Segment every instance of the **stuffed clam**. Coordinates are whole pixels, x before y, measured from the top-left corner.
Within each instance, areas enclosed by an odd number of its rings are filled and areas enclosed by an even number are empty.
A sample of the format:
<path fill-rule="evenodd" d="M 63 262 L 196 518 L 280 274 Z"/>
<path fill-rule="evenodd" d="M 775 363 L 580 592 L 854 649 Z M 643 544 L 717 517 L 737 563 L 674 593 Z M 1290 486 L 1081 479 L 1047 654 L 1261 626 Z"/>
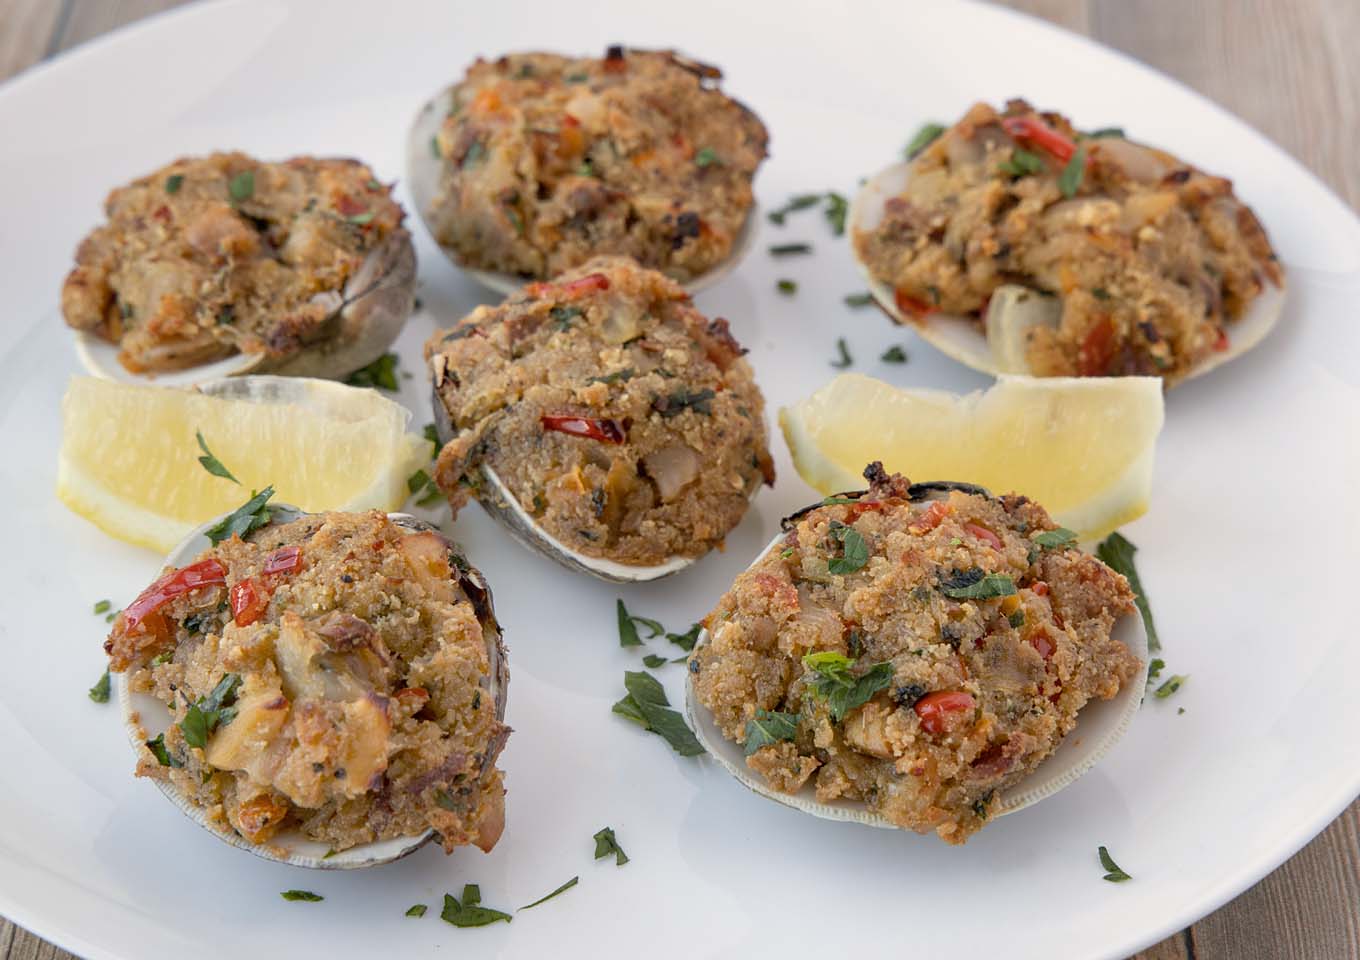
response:
<path fill-rule="evenodd" d="M 503 722 L 508 675 L 504 650 L 489 591 L 481 576 L 437 530 L 410 516 L 377 512 L 309 514 L 265 503 L 267 495 L 195 533 L 169 556 L 165 572 L 117 616 L 105 645 L 130 738 L 137 753 L 136 775 L 150 778 L 181 811 L 225 841 L 264 858 L 304 867 L 346 869 L 388 863 L 435 839 L 449 852 L 464 844 L 491 850 L 504 827 L 504 788 L 496 760 L 510 732 Z"/>
<path fill-rule="evenodd" d="M 1145 636 L 1126 579 L 1077 547 L 1069 531 L 1056 528 L 1042 507 L 1022 496 L 994 497 L 980 487 L 957 483 L 910 483 L 873 463 L 866 471 L 869 490 L 832 497 L 785 520 L 784 529 L 711 611 L 689 661 L 687 704 L 699 740 L 743 784 L 766 797 L 821 817 L 935 833 L 949 843 L 962 843 L 991 819 L 1036 802 L 1077 779 L 1121 737 L 1141 701 L 1148 660 Z"/>
<path fill-rule="evenodd" d="M 614 47 L 602 59 L 524 52 L 473 63 L 462 80 L 423 106 L 412 125 L 407 146 L 408 179 L 418 211 L 442 249 L 481 283 L 506 294 L 526 280 L 549 278 L 599 255 L 627 255 L 697 291 L 729 271 L 749 247 L 754 229 L 752 180 L 767 151 L 767 132 L 755 114 L 717 89 L 721 71 L 670 52 Z"/>
<path fill-rule="evenodd" d="M 481 306 L 451 329 L 437 332 L 426 345 L 437 431 L 442 445 L 433 476 L 456 512 L 471 493 L 523 543 L 568 567 L 616 582 L 648 580 L 679 571 L 719 544 L 742 517 L 758 488 L 774 481 L 761 392 L 725 320 L 705 318 L 678 284 L 625 258 L 598 258 L 549 282 L 530 284 L 498 306 Z"/>
<path fill-rule="evenodd" d="M 915 156 L 872 177 L 855 200 L 850 215 L 854 252 L 881 309 L 956 360 L 985 372 L 1061 376 L 1157 375 L 1169 386 L 1207 371 L 1259 344 L 1279 318 L 1285 293 L 1283 270 L 1256 215 L 1235 196 L 1230 181 L 1201 171 L 1164 151 L 1127 140 L 1120 129 L 1080 133 L 1062 115 L 1038 112 L 1016 99 L 999 112 L 980 103 Z"/>
<path fill-rule="evenodd" d="M 409 232 L 403 226 L 404 212 L 369 168 L 356 160 L 298 157 L 282 162 L 263 162 L 241 153 L 219 153 L 204 157 L 181 159 L 110 193 L 105 205 L 108 220 L 82 240 L 61 294 L 63 319 L 77 332 L 77 351 L 92 374 L 118 379 L 156 378 L 156 382 L 180 384 L 252 372 L 340 379 L 383 355 L 400 331 L 413 308 L 416 263 Z"/>

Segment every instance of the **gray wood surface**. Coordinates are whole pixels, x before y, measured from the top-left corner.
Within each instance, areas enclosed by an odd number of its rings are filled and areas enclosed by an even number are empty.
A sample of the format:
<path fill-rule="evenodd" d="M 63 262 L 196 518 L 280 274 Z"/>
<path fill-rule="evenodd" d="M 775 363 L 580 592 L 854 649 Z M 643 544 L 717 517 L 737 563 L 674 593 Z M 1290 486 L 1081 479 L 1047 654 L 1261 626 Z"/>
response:
<path fill-rule="evenodd" d="M 1360 208 L 1360 164 L 1355 153 L 1360 130 L 1360 0 L 1005 0 L 1005 4 L 1090 36 L 1170 74 L 1245 119 L 1299 159 L 1351 205 Z M 1246 893 L 1188 929 L 1140 953 L 1137 960 L 1269 960 L 1276 958 L 1360 959 L 1360 804 L 1359 800 L 1302 851 Z M 155 12 L 179 5 L 182 0 L 0 0 L 0 81 L 58 52 Z M 72 956 L 0 918 L 0 960 L 69 960 Z"/>

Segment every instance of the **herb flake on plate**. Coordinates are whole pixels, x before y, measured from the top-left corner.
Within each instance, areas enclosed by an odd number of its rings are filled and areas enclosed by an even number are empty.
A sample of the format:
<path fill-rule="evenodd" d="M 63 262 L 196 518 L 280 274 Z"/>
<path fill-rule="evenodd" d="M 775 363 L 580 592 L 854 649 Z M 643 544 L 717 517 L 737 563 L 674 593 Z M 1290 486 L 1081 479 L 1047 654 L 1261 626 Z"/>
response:
<path fill-rule="evenodd" d="M 242 537 L 269 524 L 272 519 L 272 513 L 267 504 L 275 492 L 271 484 L 252 496 L 248 501 L 217 524 L 207 530 L 205 534 L 214 546 L 234 536 Z"/>
<path fill-rule="evenodd" d="M 657 668 L 665 665 L 670 662 L 666 657 L 655 654 L 649 654 L 643 657 L 643 664 L 650 668 Z"/>
<path fill-rule="evenodd" d="M 899 345 L 893 345 L 886 350 L 880 357 L 880 361 L 884 363 L 897 364 L 905 364 L 908 360 L 908 356 L 903 348 Z"/>
<path fill-rule="evenodd" d="M 683 633 L 666 633 L 665 635 L 667 640 L 686 651 L 692 651 L 694 647 L 701 629 L 701 624 L 695 623 L 691 625 L 690 629 Z"/>
<path fill-rule="evenodd" d="M 769 212 L 768 219 L 777 225 L 784 225 L 787 214 L 817 205 L 821 199 L 821 194 L 812 193 L 808 194 L 795 195 L 782 207 Z"/>
<path fill-rule="evenodd" d="M 873 303 L 873 298 L 871 294 L 867 292 L 848 294 L 843 297 L 843 301 L 848 307 L 857 308 L 867 306 Z"/>
<path fill-rule="evenodd" d="M 100 703 L 108 703 L 110 696 L 110 692 L 111 680 L 109 671 L 106 669 L 96 684 L 88 690 L 88 696 L 93 702 Z"/>
<path fill-rule="evenodd" d="M 849 206 L 846 197 L 834 191 L 826 193 L 826 201 L 825 216 L 835 236 L 843 236 L 845 229 L 845 224 Z"/>
<path fill-rule="evenodd" d="M 93 607 L 93 615 L 102 615 L 108 612 L 112 606 L 112 600 L 104 599 L 95 603 Z"/>
<path fill-rule="evenodd" d="M 423 917 L 426 913 L 428 908 L 426 904 L 421 903 L 411 906 L 406 910 L 404 915 L 408 917 Z"/>
<path fill-rule="evenodd" d="M 282 892 L 280 895 L 285 901 L 320 902 L 324 900 L 323 896 L 310 891 L 294 889 L 290 889 Z"/>
<path fill-rule="evenodd" d="M 551 892 L 535 901 L 518 909 L 526 910 L 537 906 L 555 897 L 576 885 L 579 881 L 579 876 L 575 876 Z"/>
<path fill-rule="evenodd" d="M 1150 608 L 1135 565 L 1134 558 L 1137 548 L 1119 533 L 1114 532 L 1098 545 L 1096 552 L 1099 559 L 1117 572 L 1125 576 L 1134 594 L 1135 603 L 1142 617 L 1150 651 L 1160 651 L 1161 647 Z"/>
<path fill-rule="evenodd" d="M 394 353 L 385 353 L 368 365 L 353 372 L 345 381 L 347 385 L 361 387 L 377 388 L 396 393 L 399 389 L 396 370 L 399 357 Z"/>
<path fill-rule="evenodd" d="M 777 257 L 808 254 L 812 252 L 812 248 L 810 244 L 804 243 L 791 243 L 772 245 L 768 248 L 770 254 Z"/>
<path fill-rule="evenodd" d="M 748 721 L 745 730 L 746 741 L 744 751 L 746 756 L 750 756 L 763 747 L 784 741 L 792 741 L 796 736 L 799 714 L 758 709 L 752 719 Z"/>
<path fill-rule="evenodd" d="M 221 462 L 212 452 L 207 445 L 201 430 L 196 430 L 196 437 L 198 445 L 203 452 L 202 456 L 198 457 L 198 461 L 209 474 L 227 479 L 239 486 L 240 482 Z"/>
<path fill-rule="evenodd" d="M 797 283 L 790 279 L 779 279 L 776 283 L 777 290 L 782 294 L 789 296 L 796 294 L 798 287 Z"/>
<path fill-rule="evenodd" d="M 511 922 L 512 918 L 510 914 L 494 909 L 481 906 L 481 898 L 479 886 L 475 884 L 464 885 L 462 901 L 450 894 L 444 894 L 444 905 L 440 915 L 444 921 L 461 928 L 485 926 L 498 921 Z"/>
<path fill-rule="evenodd" d="M 1101 865 L 1108 872 L 1103 876 L 1104 880 L 1111 882 L 1123 882 L 1133 878 L 1118 866 L 1104 845 L 1098 847 L 1098 855 Z"/>
<path fill-rule="evenodd" d="M 669 702 L 662 686 L 652 675 L 643 671 L 626 671 L 624 680 L 628 695 L 613 705 L 612 711 L 662 737 L 681 756 L 698 756 L 706 752 L 684 720 L 681 714 L 669 707 Z"/>
<path fill-rule="evenodd" d="M 1165 699 L 1176 693 L 1188 678 L 1188 675 L 1173 675 L 1157 687 L 1154 692 L 1154 696 L 1159 699 Z"/>
<path fill-rule="evenodd" d="M 649 632 L 648 637 L 651 638 L 662 635 L 665 631 L 664 627 L 656 620 L 646 617 L 631 615 L 623 601 L 620 597 L 616 602 L 616 615 L 620 647 L 642 646 L 642 640 L 637 629 L 637 624 L 643 625 Z"/>
<path fill-rule="evenodd" d="M 595 848 L 594 859 L 598 860 L 607 857 L 611 854 L 615 855 L 615 865 L 620 867 L 629 862 L 629 858 L 619 844 L 614 831 L 611 827 L 604 827 L 593 835 L 596 844 Z"/>
<path fill-rule="evenodd" d="M 853 363 L 853 358 L 850 353 L 844 337 L 839 337 L 836 342 L 838 357 L 836 360 L 830 361 L 830 365 L 838 369 L 844 369 L 850 367 Z"/>

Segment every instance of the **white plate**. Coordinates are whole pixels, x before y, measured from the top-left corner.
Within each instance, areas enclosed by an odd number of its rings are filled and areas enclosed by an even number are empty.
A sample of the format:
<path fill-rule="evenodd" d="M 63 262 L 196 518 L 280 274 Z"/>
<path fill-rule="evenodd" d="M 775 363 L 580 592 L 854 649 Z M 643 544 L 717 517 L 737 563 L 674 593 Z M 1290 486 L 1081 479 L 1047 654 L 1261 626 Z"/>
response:
<path fill-rule="evenodd" d="M 1023 17 L 969 4 L 863 3 L 854 21 L 810 2 L 553 4 L 327 4 L 298 7 L 266 2 L 199 5 L 121 32 L 0 89 L 0 130 L 5 131 L 0 258 L 7 321 L 0 326 L 0 493 L 7 508 L 0 684 L 0 912 L 90 959 L 237 956 L 244 944 L 272 956 L 456 955 L 617 956 L 643 942 L 654 956 L 855 955 L 883 949 L 1033 957 L 1121 957 L 1179 928 L 1243 890 L 1307 841 L 1360 791 L 1360 655 L 1349 607 L 1358 546 L 1360 223 L 1319 183 L 1274 146 L 1193 94 L 1121 57 Z M 516 546 L 473 505 L 455 531 L 493 586 L 511 654 L 508 829 L 495 853 L 425 851 L 371 874 L 323 875 L 269 864 L 219 842 L 168 807 L 151 784 L 137 781 L 115 708 L 84 697 L 102 669 L 100 597 L 126 602 L 157 573 L 155 555 L 113 542 L 53 498 L 60 394 L 78 362 L 56 313 L 60 281 L 109 188 L 182 154 L 236 146 L 264 156 L 359 154 L 385 177 L 400 177 L 405 127 L 417 106 L 475 55 L 531 46 L 591 52 L 614 42 L 678 47 L 726 69 L 725 88 L 758 111 L 772 132 L 773 156 L 756 183 L 764 210 L 796 192 L 834 188 L 851 196 L 859 178 L 888 164 L 923 120 L 954 120 L 972 100 L 1023 94 L 1090 127 L 1114 124 L 1230 178 L 1262 217 L 1289 268 L 1290 298 L 1280 325 L 1258 350 L 1170 395 L 1151 512 L 1129 529 L 1166 649 L 1168 671 L 1191 675 L 1174 699 L 1148 702 L 1129 734 L 1095 771 L 1051 800 L 992 824 L 960 850 L 928 838 L 819 821 L 752 796 L 713 762 L 684 759 L 608 710 L 641 655 L 617 648 L 613 599 L 677 628 L 703 613 L 774 532 L 780 515 L 813 499 L 775 441 L 780 478 L 718 553 L 673 579 L 624 589 L 574 576 Z M 861 370 L 903 383 L 971 390 L 984 382 L 868 309 L 850 311 L 840 298 L 861 288 L 844 239 L 833 239 L 818 211 L 802 211 L 781 230 L 763 222 L 757 251 L 698 305 L 732 320 L 773 406 L 800 399 L 830 376 L 836 336 L 845 336 Z M 482 296 L 417 230 L 425 306 L 397 342 L 408 372 L 401 399 L 430 419 L 418 347 L 436 324 L 452 321 Z M 519 907 L 579 874 L 580 885 L 504 926 L 457 930 L 436 918 L 442 893 L 478 881 L 489 906 Z M 632 862 L 592 862 L 592 832 L 613 825 Z M 1105 884 L 1094 849 L 1104 843 L 1135 881 Z M 816 256 L 770 260 L 766 244 L 811 241 Z M 314 888 L 325 903 L 284 903 L 279 890 Z M 905 367 L 875 361 L 893 342 L 912 354 Z M 680 666 L 657 671 L 680 703 Z M 781 276 L 800 283 L 791 299 L 773 288 Z M 402 916 L 416 901 L 432 905 L 421 921 Z"/>

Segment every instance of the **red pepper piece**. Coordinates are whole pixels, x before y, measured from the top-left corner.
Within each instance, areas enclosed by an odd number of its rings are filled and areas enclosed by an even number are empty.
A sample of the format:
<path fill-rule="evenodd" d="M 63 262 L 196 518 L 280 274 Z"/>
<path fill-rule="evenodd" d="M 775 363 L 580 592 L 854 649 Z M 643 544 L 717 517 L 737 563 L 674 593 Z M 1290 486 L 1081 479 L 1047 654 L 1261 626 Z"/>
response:
<path fill-rule="evenodd" d="M 1001 539 L 993 532 L 981 526 L 970 523 L 964 523 L 964 529 L 976 538 L 984 541 L 991 545 L 996 550 L 1000 551 L 1003 547 Z"/>
<path fill-rule="evenodd" d="M 301 547 L 294 545 L 280 548 L 269 555 L 266 560 L 263 570 L 264 574 L 269 575 L 291 573 L 295 572 L 302 566 Z"/>
<path fill-rule="evenodd" d="M 1226 330 L 1220 327 L 1213 348 L 1217 352 L 1223 352 L 1229 349 L 1231 342 Z"/>
<path fill-rule="evenodd" d="M 596 440 L 604 443 L 619 444 L 625 442 L 626 436 L 622 426 L 617 420 L 580 417 L 568 415 L 543 415 L 539 418 L 544 429 Z"/>
<path fill-rule="evenodd" d="M 919 535 L 934 529 L 953 511 L 947 502 L 938 500 L 932 502 L 928 508 L 910 524 L 909 529 L 912 534 Z"/>
<path fill-rule="evenodd" d="M 1047 660 L 1051 657 L 1056 648 L 1051 638 L 1045 630 L 1036 630 L 1028 639 L 1031 644 L 1043 659 Z"/>
<path fill-rule="evenodd" d="M 230 605 L 235 624 L 241 627 L 247 626 L 259 620 L 267 608 L 269 595 L 259 587 L 252 577 L 234 584 L 230 591 Z"/>
<path fill-rule="evenodd" d="M 975 708 L 976 702 L 971 694 L 963 691 L 936 691 L 925 695 L 914 704 L 913 709 L 920 720 L 922 729 L 931 734 L 940 734 L 950 728 L 958 715 Z"/>
<path fill-rule="evenodd" d="M 593 273 L 566 283 L 553 283 L 539 282 L 528 284 L 524 289 L 529 296 L 536 298 L 550 296 L 561 299 L 572 300 L 577 299 L 590 293 L 608 290 L 610 286 L 609 278 L 604 273 Z"/>
<path fill-rule="evenodd" d="M 894 294 L 894 299 L 897 307 L 900 312 L 912 318 L 921 319 L 936 311 L 935 307 L 911 296 L 901 289 L 895 289 Z"/>
<path fill-rule="evenodd" d="M 1031 588 L 1032 592 L 1038 596 L 1047 596 L 1050 591 L 1049 585 L 1046 582 L 1040 581 L 1033 584 Z"/>
<path fill-rule="evenodd" d="M 1114 338 L 1115 334 L 1113 322 L 1107 317 L 1101 316 L 1084 337 L 1078 351 L 1078 367 L 1080 376 L 1096 376 L 1106 374 L 1115 349 Z"/>
<path fill-rule="evenodd" d="M 1016 139 L 1027 141 L 1049 153 L 1063 163 L 1068 162 L 1076 151 L 1076 145 L 1064 135 L 1055 130 L 1037 116 L 1028 115 L 1016 117 L 1003 117 L 1000 122 L 1004 130 Z"/>
<path fill-rule="evenodd" d="M 176 570 L 160 578 L 140 594 L 123 612 L 124 630 L 129 631 L 136 629 L 149 616 L 170 600 L 199 588 L 225 584 L 226 570 L 218 560 L 209 559 Z"/>

